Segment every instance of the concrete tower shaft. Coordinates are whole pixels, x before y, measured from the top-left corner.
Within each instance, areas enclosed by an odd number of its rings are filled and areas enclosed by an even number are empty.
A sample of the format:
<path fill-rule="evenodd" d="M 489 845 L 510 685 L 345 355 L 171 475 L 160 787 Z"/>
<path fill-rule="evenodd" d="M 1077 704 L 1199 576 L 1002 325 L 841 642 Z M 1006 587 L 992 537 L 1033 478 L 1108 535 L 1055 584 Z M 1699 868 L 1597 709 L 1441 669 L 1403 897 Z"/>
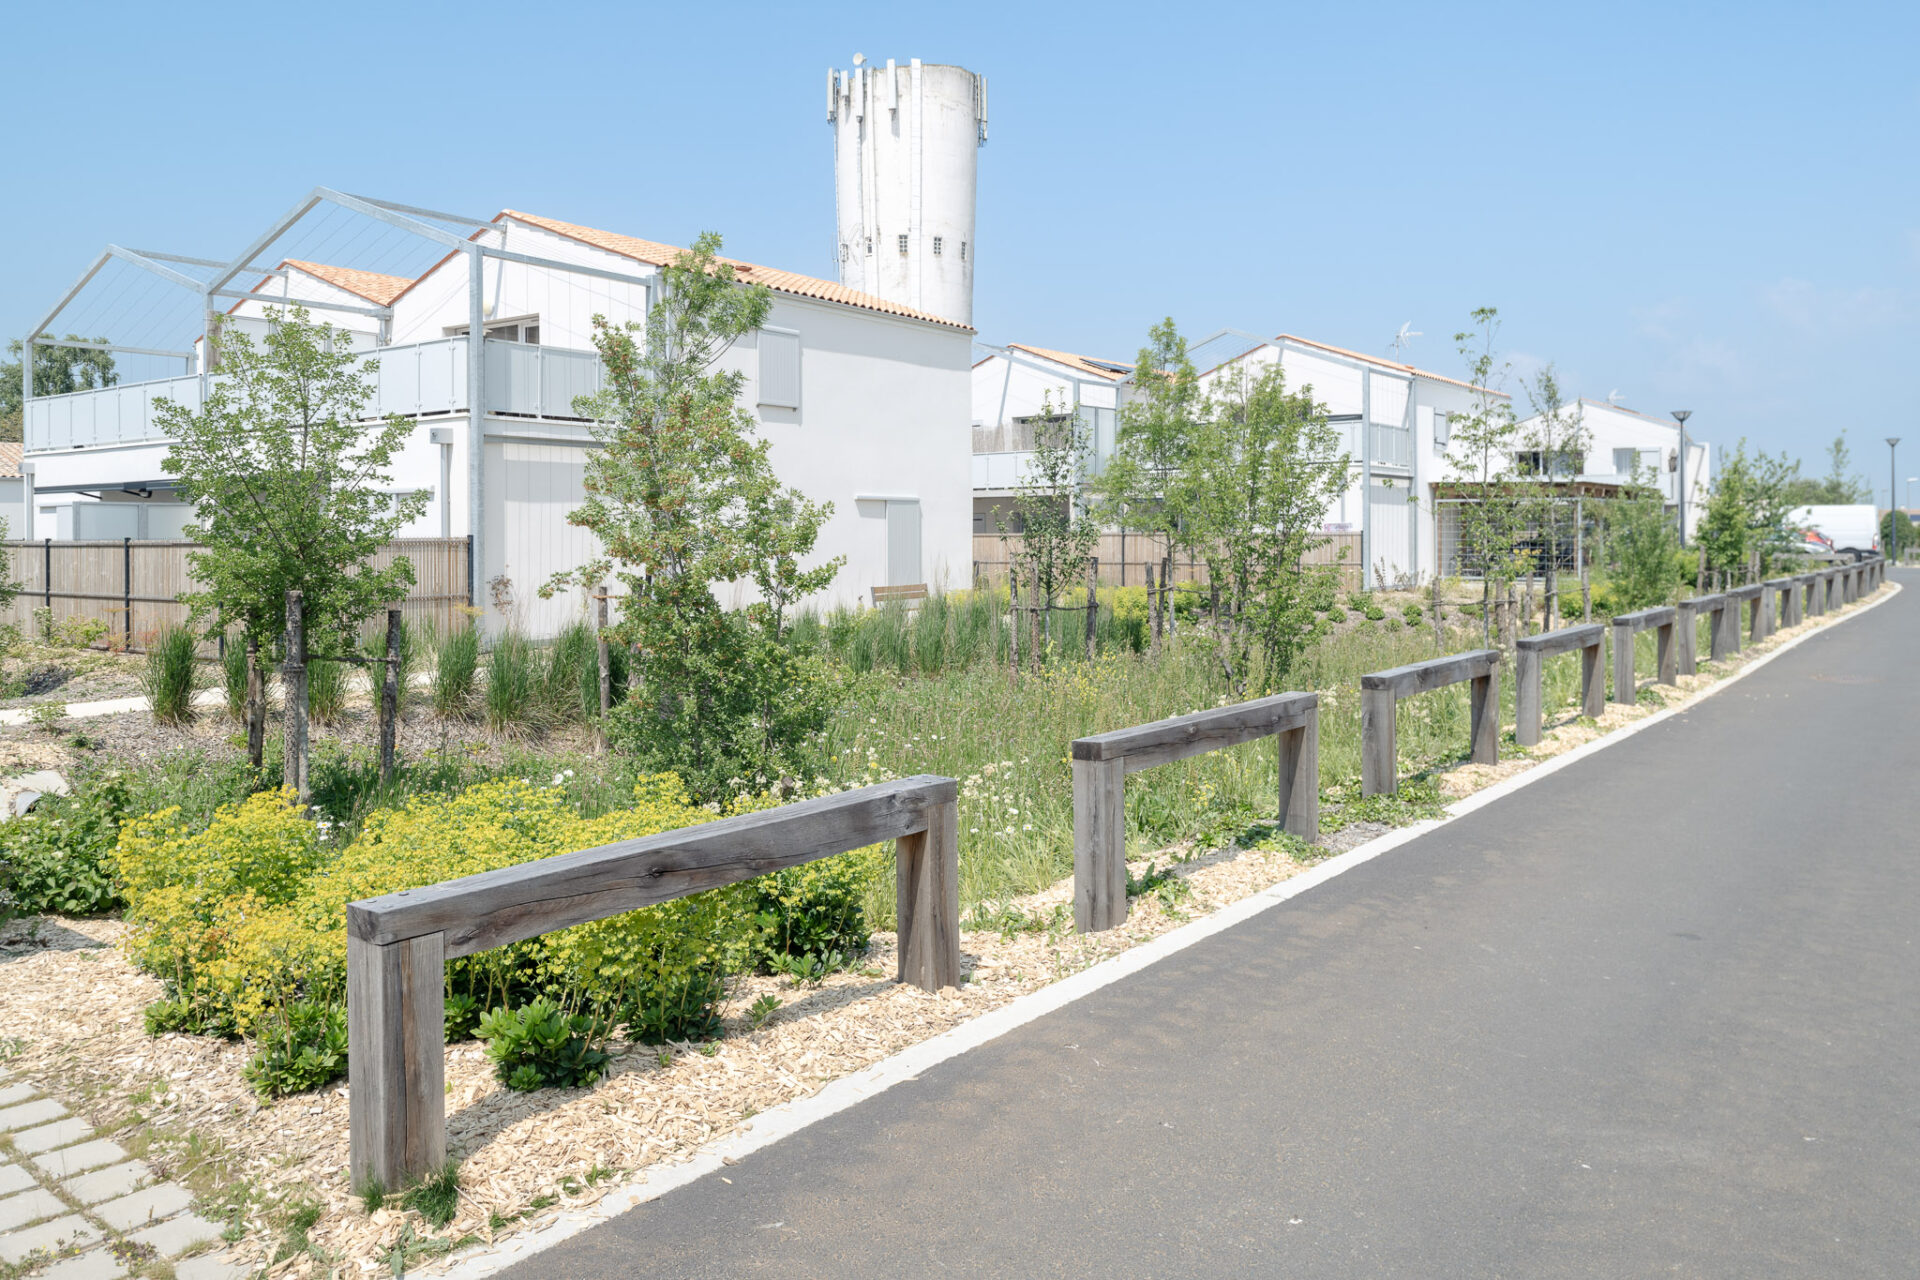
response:
<path fill-rule="evenodd" d="M 869 65 L 857 54 L 850 70 L 829 70 L 827 115 L 835 138 L 836 254 L 842 284 L 962 323 L 971 324 L 978 149 L 987 139 L 987 80 L 960 67 L 921 63 Z"/>

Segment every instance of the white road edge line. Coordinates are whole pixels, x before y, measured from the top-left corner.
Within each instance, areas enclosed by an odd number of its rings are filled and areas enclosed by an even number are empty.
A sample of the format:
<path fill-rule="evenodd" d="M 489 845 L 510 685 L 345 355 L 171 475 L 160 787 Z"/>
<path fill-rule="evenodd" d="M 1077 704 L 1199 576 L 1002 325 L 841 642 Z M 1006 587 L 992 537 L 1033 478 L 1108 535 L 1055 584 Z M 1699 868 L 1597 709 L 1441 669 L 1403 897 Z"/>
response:
<path fill-rule="evenodd" d="M 1687 699 L 1493 784 L 1450 805 L 1446 816 L 1399 828 L 1223 908 L 1213 914 L 1148 941 L 826 1085 L 812 1095 L 769 1109 L 683 1163 L 655 1166 L 587 1208 L 563 1214 L 552 1223 L 456 1263 L 443 1274 L 465 1280 L 493 1276 L 520 1261 L 687 1184 L 880 1093 L 1228 929 L 1359 866 L 1697 705 L 1835 624 L 1855 618 L 1893 598 L 1902 588 L 1889 576 L 1886 593 L 1826 625 L 1803 632 Z"/>

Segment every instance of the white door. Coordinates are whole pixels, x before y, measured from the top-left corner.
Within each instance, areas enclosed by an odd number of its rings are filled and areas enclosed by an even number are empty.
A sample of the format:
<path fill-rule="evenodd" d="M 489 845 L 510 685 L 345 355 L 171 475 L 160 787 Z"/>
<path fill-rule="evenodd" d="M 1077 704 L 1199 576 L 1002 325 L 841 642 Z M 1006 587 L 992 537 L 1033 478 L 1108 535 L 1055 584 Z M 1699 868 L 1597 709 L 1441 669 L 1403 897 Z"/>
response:
<path fill-rule="evenodd" d="M 1375 480 L 1369 496 L 1369 514 L 1371 542 L 1367 552 L 1370 562 L 1367 567 L 1376 586 L 1391 586 L 1397 578 L 1413 573 L 1412 545 L 1413 510 L 1409 500 L 1412 491 L 1409 480 L 1395 477 L 1390 486 Z"/>

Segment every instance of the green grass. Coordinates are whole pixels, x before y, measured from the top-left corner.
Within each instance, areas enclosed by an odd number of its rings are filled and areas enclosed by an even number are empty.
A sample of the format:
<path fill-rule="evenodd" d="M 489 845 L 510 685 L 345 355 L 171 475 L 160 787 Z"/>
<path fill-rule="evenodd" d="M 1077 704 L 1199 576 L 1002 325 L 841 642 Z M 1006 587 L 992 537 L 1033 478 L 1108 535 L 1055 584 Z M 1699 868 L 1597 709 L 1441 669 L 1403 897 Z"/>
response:
<path fill-rule="evenodd" d="M 472 714 L 480 656 L 480 636 L 477 624 L 457 625 L 445 634 L 429 635 L 435 660 L 430 692 L 435 714 L 443 719 L 466 718 Z"/>
<path fill-rule="evenodd" d="M 197 658 L 198 636 L 185 626 L 171 626 L 160 632 L 148 648 L 141 682 L 155 720 L 167 724 L 182 725 L 194 719 L 193 697 L 202 685 L 202 677 Z"/>
<path fill-rule="evenodd" d="M 1110 651 L 1093 662 L 1065 661 L 1015 681 L 1004 668 L 984 662 L 926 677 L 869 672 L 854 682 L 853 695 L 826 732 L 831 782 L 846 785 L 923 772 L 959 778 L 962 903 L 966 909 L 1039 890 L 1071 873 L 1073 816 L 1069 742 L 1078 737 L 1211 707 L 1229 701 L 1210 644 L 1195 631 L 1157 657 Z M 1133 774 L 1126 787 L 1129 848 L 1140 853 L 1178 841 L 1223 842 L 1276 810 L 1275 750 L 1269 743 L 1252 743 Z M 1356 796 L 1360 762 L 1359 674 L 1477 646 L 1477 634 L 1451 633 L 1442 648 L 1429 630 L 1369 624 L 1320 642 L 1306 653 L 1286 687 L 1321 691 L 1320 756 L 1322 788 L 1334 806 L 1349 787 Z M 1397 720 L 1401 775 L 1406 778 L 1465 758 L 1468 751 L 1467 689 L 1458 686 L 1402 702 Z M 1550 719 L 1578 702 L 1578 658 L 1547 663 L 1543 696 Z M 892 880 L 882 877 L 867 903 L 877 923 L 892 921 Z M 1512 718 L 1511 673 L 1503 670 L 1504 722 Z"/>

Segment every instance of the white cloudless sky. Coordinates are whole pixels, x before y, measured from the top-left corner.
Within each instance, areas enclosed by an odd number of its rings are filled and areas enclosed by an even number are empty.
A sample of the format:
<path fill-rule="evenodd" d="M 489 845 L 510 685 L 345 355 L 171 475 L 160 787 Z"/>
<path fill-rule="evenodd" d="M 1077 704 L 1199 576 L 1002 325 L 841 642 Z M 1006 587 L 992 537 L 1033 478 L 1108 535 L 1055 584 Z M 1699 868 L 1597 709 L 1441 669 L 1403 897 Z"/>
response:
<path fill-rule="evenodd" d="M 1858 469 L 1885 499 L 1888 435 L 1905 435 L 1900 476 L 1920 473 L 1920 408 L 1914 371 L 1920 312 L 1920 5 L 868 5 L 196 5 L 14 6 L 6 17 L 0 165 L 0 333 L 21 334 L 109 241 L 225 259 L 316 184 L 486 216 L 507 206 L 677 244 L 714 228 L 737 257 L 831 277 L 835 241 L 824 73 L 854 55 L 958 63 L 991 78 L 991 141 L 980 153 L 975 320 L 982 336 L 1128 359 L 1163 315 L 1197 338 L 1222 325 L 1301 335 L 1383 355 L 1403 321 L 1422 333 L 1405 358 L 1458 373 L 1452 336 L 1475 306 L 1497 305 L 1515 375 L 1554 361 L 1569 391 L 1655 413 L 1689 407 L 1702 438 L 1790 453 L 1820 472 L 1827 441 L 1847 429 Z"/>

